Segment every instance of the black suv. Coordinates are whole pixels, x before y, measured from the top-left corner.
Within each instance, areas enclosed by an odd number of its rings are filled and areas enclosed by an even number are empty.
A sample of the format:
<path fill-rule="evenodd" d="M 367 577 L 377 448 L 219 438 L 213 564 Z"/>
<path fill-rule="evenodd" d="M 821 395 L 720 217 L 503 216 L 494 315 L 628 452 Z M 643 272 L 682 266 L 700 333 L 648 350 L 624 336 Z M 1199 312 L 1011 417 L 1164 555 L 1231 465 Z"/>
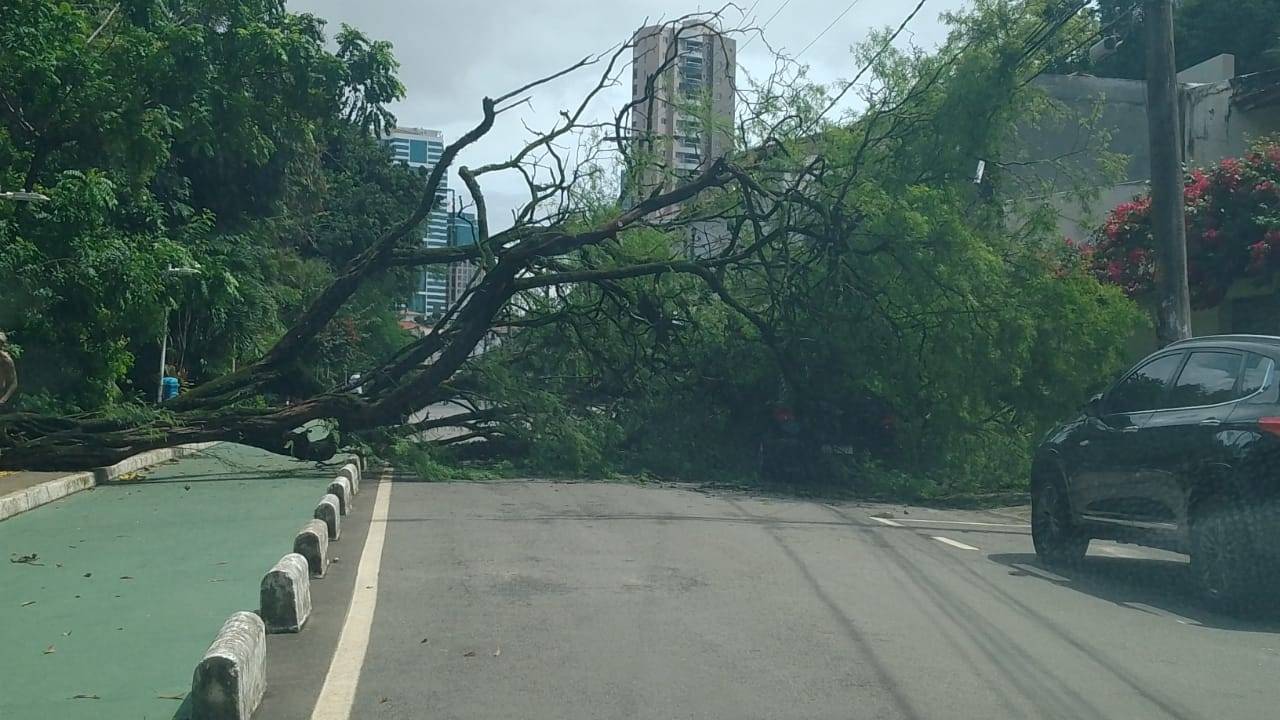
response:
<path fill-rule="evenodd" d="M 1218 606 L 1237 607 L 1276 574 L 1275 538 L 1280 538 L 1276 509 L 1280 496 L 1280 385 L 1276 378 L 1280 354 L 1280 337 L 1235 335 L 1197 338 L 1172 344 L 1144 359 L 1105 392 L 1093 398 L 1082 415 L 1054 429 L 1036 450 L 1032 472 L 1032 533 L 1036 554 L 1048 565 L 1080 562 L 1092 537 L 1146 545 L 1190 554 L 1192 575 L 1207 600 Z"/>

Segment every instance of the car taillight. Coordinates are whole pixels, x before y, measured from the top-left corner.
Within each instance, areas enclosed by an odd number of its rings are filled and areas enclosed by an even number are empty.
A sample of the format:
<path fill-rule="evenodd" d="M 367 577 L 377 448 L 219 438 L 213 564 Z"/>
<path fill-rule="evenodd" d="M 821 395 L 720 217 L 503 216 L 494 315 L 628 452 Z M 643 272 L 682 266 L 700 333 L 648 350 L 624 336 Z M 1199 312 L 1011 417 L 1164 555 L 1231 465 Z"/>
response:
<path fill-rule="evenodd" d="M 1258 420 L 1259 429 L 1273 435 L 1280 436 L 1280 417 L 1263 417 Z"/>

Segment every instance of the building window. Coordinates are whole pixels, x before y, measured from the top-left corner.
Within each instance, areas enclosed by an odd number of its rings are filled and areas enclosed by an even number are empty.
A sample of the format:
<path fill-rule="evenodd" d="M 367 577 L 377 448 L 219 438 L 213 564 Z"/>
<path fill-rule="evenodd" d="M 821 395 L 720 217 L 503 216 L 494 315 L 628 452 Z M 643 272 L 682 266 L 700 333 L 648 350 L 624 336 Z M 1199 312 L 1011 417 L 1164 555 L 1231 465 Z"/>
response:
<path fill-rule="evenodd" d="M 409 158 L 410 162 L 419 163 L 426 163 L 428 158 L 428 147 L 425 141 L 413 140 L 409 142 Z"/>

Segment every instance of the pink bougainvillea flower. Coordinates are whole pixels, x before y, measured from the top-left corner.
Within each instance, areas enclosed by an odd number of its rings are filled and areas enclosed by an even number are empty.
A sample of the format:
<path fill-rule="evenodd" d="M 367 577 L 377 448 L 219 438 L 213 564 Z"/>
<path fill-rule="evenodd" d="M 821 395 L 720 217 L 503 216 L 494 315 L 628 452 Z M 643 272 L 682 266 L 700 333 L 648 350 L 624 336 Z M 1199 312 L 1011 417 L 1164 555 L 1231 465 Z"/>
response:
<path fill-rule="evenodd" d="M 1117 283 L 1123 278 L 1123 264 L 1118 260 L 1111 260 L 1107 266 L 1107 275 L 1110 280 Z"/>
<path fill-rule="evenodd" d="M 1270 248 L 1263 240 L 1249 245 L 1250 259 L 1248 266 L 1248 271 L 1253 272 L 1257 272 L 1265 267 L 1270 252 Z"/>

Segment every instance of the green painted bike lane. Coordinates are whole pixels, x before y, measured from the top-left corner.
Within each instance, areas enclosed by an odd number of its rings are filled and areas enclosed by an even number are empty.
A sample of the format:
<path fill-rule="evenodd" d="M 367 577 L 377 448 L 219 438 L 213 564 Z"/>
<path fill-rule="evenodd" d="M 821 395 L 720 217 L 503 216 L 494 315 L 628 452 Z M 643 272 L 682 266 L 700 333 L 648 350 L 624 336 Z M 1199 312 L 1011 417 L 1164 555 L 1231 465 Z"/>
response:
<path fill-rule="evenodd" d="M 151 469 L 140 482 L 97 487 L 0 523 L 0 651 L 0 720 L 173 718 L 183 708 L 193 669 L 224 620 L 235 610 L 256 610 L 260 578 L 291 547 L 294 533 L 304 524 L 339 466 L 320 468 L 247 447 L 227 444 Z M 12 562 L 33 553 L 38 557 L 32 562 Z"/>

